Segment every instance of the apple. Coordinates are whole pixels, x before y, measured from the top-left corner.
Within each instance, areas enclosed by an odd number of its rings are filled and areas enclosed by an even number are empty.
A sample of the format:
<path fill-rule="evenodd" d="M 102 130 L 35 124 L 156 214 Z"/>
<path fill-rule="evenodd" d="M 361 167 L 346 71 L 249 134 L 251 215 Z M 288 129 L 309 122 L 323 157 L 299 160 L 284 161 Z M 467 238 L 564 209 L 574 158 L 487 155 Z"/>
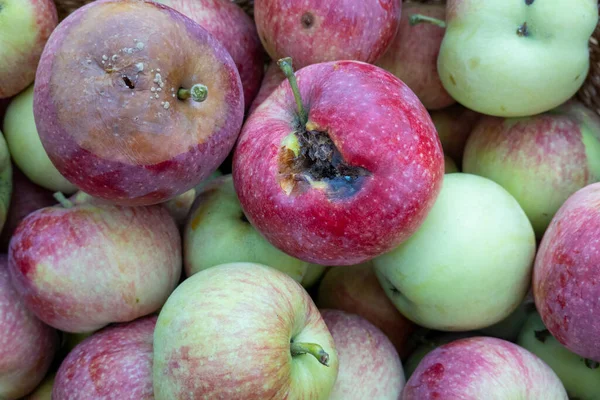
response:
<path fill-rule="evenodd" d="M 271 61 L 267 67 L 258 93 L 254 99 L 247 114 L 249 115 L 270 96 L 281 83 L 286 79 L 277 62 Z"/>
<path fill-rule="evenodd" d="M 384 400 L 399 400 L 405 383 L 405 377 L 399 356 L 389 339 L 377 328 L 362 317 L 342 311 L 323 309 L 321 314 L 334 340 L 339 360 L 339 373 L 329 400 L 373 399 Z"/>
<path fill-rule="evenodd" d="M 571 98 L 582 85 L 589 71 L 589 40 L 598 22 L 598 0 L 563 1 L 515 0 L 507 4 L 506 0 L 447 0 L 446 29 L 438 57 L 438 71 L 443 85 L 450 95 L 465 107 L 484 114 L 501 117 L 519 117 L 535 115 L 553 109 Z"/>
<path fill-rule="evenodd" d="M 3 326 L 0 330 L 0 399 L 7 400 L 17 399 L 33 391 L 42 380 L 50 367 L 58 346 L 58 336 L 55 330 L 43 323 L 30 312 L 11 283 L 7 265 L 7 255 L 0 255 L 0 326 Z"/>
<path fill-rule="evenodd" d="M 176 288 L 160 312 L 154 335 L 154 360 L 153 369 L 154 393 L 157 400 L 184 398 L 242 398 L 247 400 L 277 398 L 327 400 L 338 375 L 338 359 L 333 339 L 319 311 L 303 288 L 286 274 L 267 266 L 249 263 L 230 263 L 210 268 L 193 275 Z"/>
<path fill-rule="evenodd" d="M 245 108 L 248 109 L 259 90 L 264 71 L 264 52 L 254 22 L 244 11 L 230 0 L 154 0 L 180 12 L 193 20 L 203 27 L 225 47 L 231 56 L 237 67 L 243 87 Z"/>
<path fill-rule="evenodd" d="M 431 118 L 436 128 L 445 154 L 452 158 L 458 165 L 462 165 L 463 153 L 468 138 L 477 122 L 481 117 L 481 115 L 460 105 L 456 104 L 455 105 L 439 110 L 430 111 Z"/>
<path fill-rule="evenodd" d="M 401 2 L 397 0 L 345 0 L 337 2 L 326 2 L 318 0 L 310 0 L 299 2 L 295 0 L 255 0 L 254 5 L 254 15 L 259 36 L 266 51 L 274 61 L 284 57 L 292 57 L 298 68 L 329 61 L 344 60 L 352 60 L 373 63 L 388 49 L 398 30 L 401 11 Z"/>
<path fill-rule="evenodd" d="M 281 84 L 247 119 L 237 144 L 233 159 L 233 181 L 244 213 L 253 226 L 275 246 L 289 255 L 307 262 L 330 266 L 359 264 L 392 249 L 412 235 L 424 220 L 440 190 L 444 173 L 443 152 L 433 124 L 426 110 L 408 86 L 388 72 L 376 66 L 356 61 L 344 61 L 315 64 L 301 69 L 295 78 L 289 58 L 278 61 L 290 83 Z"/>
<path fill-rule="evenodd" d="M 42 56 L 35 80 L 34 97 L 34 115 L 40 138 L 49 158 L 62 175 L 81 190 L 93 196 L 123 205 L 148 205 L 164 202 L 191 189 L 214 171 L 234 146 L 243 120 L 244 106 L 242 87 L 238 71 L 227 50 L 201 26 L 173 9 L 150 1 L 124 0 L 95 1 L 78 9 L 64 20 L 52 34 Z"/>
<path fill-rule="evenodd" d="M 23 398 L 23 400 L 52 400 L 52 391 L 55 379 L 55 374 L 53 373 L 46 377 L 38 387 L 31 393 Z"/>
<path fill-rule="evenodd" d="M 321 278 L 324 274 L 327 268 L 328 267 L 320 265 L 314 264 L 308 264 L 304 275 L 302 279 L 301 283 L 303 287 L 308 289 L 313 287 Z"/>
<path fill-rule="evenodd" d="M 414 325 L 399 312 L 394 305 L 387 297 L 374 272 L 371 262 L 358 265 L 333 267 L 326 272 L 319 286 L 316 302 L 320 309 L 335 309 L 358 315 L 364 318 L 381 330 L 390 340 L 401 357 L 407 356 L 407 341 L 410 335 L 414 330 Z"/>
<path fill-rule="evenodd" d="M 78 189 L 59 173 L 50 160 L 41 142 L 36 126 L 33 113 L 34 93 L 34 86 L 32 85 L 12 99 L 7 109 L 4 121 L 4 134 L 13 161 L 20 170 L 34 183 L 54 192 L 59 191 L 69 195 L 73 193 Z"/>
<path fill-rule="evenodd" d="M 444 331 L 464 331 L 485 328 L 502 320 L 515 310 L 523 300 L 529 288 L 536 247 L 535 235 L 527 217 L 513 196 L 499 185 L 489 179 L 465 173 L 445 174 L 442 191 L 425 221 L 414 235 L 395 249 L 373 260 L 377 276 L 388 297 L 407 318 L 424 327 Z"/>
<path fill-rule="evenodd" d="M 571 352 L 556 340 L 545 327 L 541 318 L 536 311 L 530 313 L 518 339 L 517 343 L 537 356 L 550 366 L 561 380 L 568 394 L 570 399 L 591 400 L 597 398 L 600 391 L 600 370 L 597 363 L 591 363 L 583 358 Z"/>
<path fill-rule="evenodd" d="M 7 98 L 15 95 L 31 84 L 34 79 L 39 60 L 45 45 L 51 33 L 58 24 L 57 8 L 52 0 L 3 0 L 0 6 L 0 26 L 2 26 L 2 35 L 0 39 L 0 99 Z"/>
<path fill-rule="evenodd" d="M 600 232 L 600 183 L 594 183 L 579 190 L 567 199 L 555 215 L 541 241 L 535 263 L 533 278 L 533 290 L 536 307 L 549 331 L 560 343 L 579 356 L 600 362 L 600 321 L 596 317 L 600 312 L 600 255 L 598 251 L 598 236 Z"/>
<path fill-rule="evenodd" d="M 143 400 L 153 400 L 152 368 L 153 348 L 153 337 L 157 316 L 151 315 L 128 323 L 118 324 L 105 328 L 83 341 L 72 350 L 61 364 L 56 375 L 52 396 L 57 399 L 86 399 L 127 398 Z"/>
<path fill-rule="evenodd" d="M 482 335 L 495 337 L 514 342 L 516 341 L 532 309 L 535 309 L 535 305 L 532 292 L 530 290 L 524 301 L 507 317 L 501 321 L 493 325 L 479 330 Z"/>
<path fill-rule="evenodd" d="M 413 14 L 419 14 L 441 19 L 445 19 L 446 9 L 445 4 L 402 3 L 402 13 L 398 31 L 387 52 L 375 64 L 389 71 L 399 78 L 411 88 L 419 98 L 425 107 L 430 110 L 446 108 L 456 102 L 443 87 L 437 69 L 437 60 L 441 43 L 445 33 L 444 29 L 433 24 L 424 24 L 412 25 L 409 20 Z"/>
<path fill-rule="evenodd" d="M 7 144 L 1 131 L 0 132 L 0 230 L 2 230 L 7 219 L 13 187 L 12 176 L 12 164 Z"/>
<path fill-rule="evenodd" d="M 49 325 L 66 332 L 81 333 L 97 330 L 110 323 L 127 322 L 156 311 L 162 306 L 179 281 L 182 263 L 180 234 L 174 221 L 163 206 L 131 207 L 104 205 L 93 202 L 79 202 L 76 197 L 74 201 L 63 199 L 61 204 L 36 211 L 25 218 L 14 233 L 9 246 L 9 265 L 14 284 L 28 308 Z"/>
<path fill-rule="evenodd" d="M 541 360 L 535 355 L 515 344 L 501 339 L 486 337 L 474 337 L 457 340 L 433 350 L 423 359 L 406 384 L 403 394 L 402 400 L 451 399 L 533 399 L 564 400 L 568 399 L 565 389 L 556 374 Z"/>
<path fill-rule="evenodd" d="M 451 173 L 460 172 L 456 164 L 453 159 L 446 155 L 444 157 L 445 172 L 446 174 Z"/>

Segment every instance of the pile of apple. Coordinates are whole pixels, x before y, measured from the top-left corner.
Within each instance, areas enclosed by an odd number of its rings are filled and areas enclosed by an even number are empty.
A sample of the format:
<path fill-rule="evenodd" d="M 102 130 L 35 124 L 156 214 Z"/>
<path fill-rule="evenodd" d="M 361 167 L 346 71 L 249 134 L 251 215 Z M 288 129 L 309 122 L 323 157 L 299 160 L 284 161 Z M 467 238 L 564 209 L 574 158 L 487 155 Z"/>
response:
<path fill-rule="evenodd" d="M 254 20 L 231 0 L 98 0 L 78 9 L 59 23 L 52 0 L 0 0 L 0 229 L 0 399 L 337 399 L 470 399 L 600 399 L 600 117 L 574 99 L 590 69 L 588 42 L 598 22 L 598 0 L 448 0 L 446 4 L 403 3 L 399 0 L 254 0 Z"/>

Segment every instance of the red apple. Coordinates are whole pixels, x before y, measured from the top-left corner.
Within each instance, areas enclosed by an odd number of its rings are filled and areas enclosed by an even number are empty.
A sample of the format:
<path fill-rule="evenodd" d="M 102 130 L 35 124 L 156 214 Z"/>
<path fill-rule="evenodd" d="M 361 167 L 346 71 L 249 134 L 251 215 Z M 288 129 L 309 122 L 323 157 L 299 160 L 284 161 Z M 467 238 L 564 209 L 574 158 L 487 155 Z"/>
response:
<path fill-rule="evenodd" d="M 482 115 L 465 108 L 458 104 L 440 110 L 430 111 L 430 115 L 437 131 L 445 153 L 453 159 L 458 165 L 462 165 L 463 152 L 468 138 Z"/>
<path fill-rule="evenodd" d="M 69 15 L 52 34 L 42 56 L 35 81 L 34 114 L 41 141 L 51 160 L 62 175 L 82 190 L 96 197 L 127 205 L 145 205 L 163 202 L 191 189 L 216 169 L 233 147 L 243 120 L 243 93 L 238 71 L 227 50 L 211 35 L 195 22 L 169 7 L 145 0 L 105 0 L 90 3 Z"/>
<path fill-rule="evenodd" d="M 600 362 L 600 293 L 600 183 L 595 183 L 577 191 L 562 206 L 552 220 L 541 242 L 534 266 L 533 285 L 535 303 L 545 325 L 554 337 L 567 348 L 582 357 Z"/>
<path fill-rule="evenodd" d="M 97 400 L 111 398 L 145 400 L 154 400 L 152 377 L 153 335 L 157 318 L 156 314 L 130 322 L 108 327 L 96 333 L 82 342 L 73 349 L 61 364 L 55 379 L 52 394 L 54 399 L 76 399 Z"/>
<path fill-rule="evenodd" d="M 411 15 L 418 14 L 444 20 L 446 13 L 446 4 L 439 4 L 403 3 L 399 30 L 386 53 L 375 64 L 391 72 L 409 86 L 419 98 L 427 109 L 440 109 L 451 105 L 456 102 L 448 93 L 443 86 L 437 70 L 437 60 L 441 43 L 446 30 L 434 24 L 422 23 L 414 26 L 409 22 Z"/>
<path fill-rule="evenodd" d="M 285 80 L 285 76 L 281 70 L 276 62 L 271 62 L 267 68 L 258 93 L 255 98 L 248 112 L 248 116 L 250 114 L 271 95 L 276 88 Z"/>
<path fill-rule="evenodd" d="M 433 124 L 426 110 L 408 86 L 388 72 L 376 66 L 356 61 L 327 62 L 306 67 L 297 72 L 298 88 L 289 59 L 280 61 L 293 84 L 283 83 L 247 120 L 236 148 L 233 161 L 233 174 L 236 191 L 248 220 L 275 246 L 292 256 L 312 263 L 324 265 L 351 265 L 363 262 L 392 249 L 412 235 L 423 221 L 440 191 L 444 172 L 443 152 Z"/>
<path fill-rule="evenodd" d="M 398 0 L 340 0 L 333 2 L 317 0 L 298 1 L 294 0 L 256 0 L 254 6 L 254 16 L 261 41 L 271 58 L 275 60 L 285 57 L 292 57 L 298 68 L 317 63 L 340 60 L 354 60 L 373 63 L 388 49 L 398 29 L 402 3 Z"/>

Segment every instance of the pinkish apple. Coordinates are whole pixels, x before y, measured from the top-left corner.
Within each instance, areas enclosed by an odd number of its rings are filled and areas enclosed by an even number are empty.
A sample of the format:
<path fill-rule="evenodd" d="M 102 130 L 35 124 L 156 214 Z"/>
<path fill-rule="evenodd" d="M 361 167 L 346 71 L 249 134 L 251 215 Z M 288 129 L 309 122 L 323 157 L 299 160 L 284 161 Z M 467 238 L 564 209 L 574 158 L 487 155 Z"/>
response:
<path fill-rule="evenodd" d="M 150 1 L 124 0 L 105 0 L 93 2 L 69 15 L 52 34 L 42 56 L 35 81 L 34 114 L 41 141 L 51 160 L 61 174 L 80 189 L 96 197 L 127 205 L 145 205 L 163 202 L 189 190 L 215 170 L 233 148 L 243 120 L 243 95 L 239 73 L 227 50 L 201 26 L 173 9 Z"/>
<path fill-rule="evenodd" d="M 412 15 L 417 14 L 444 20 L 446 12 L 446 4 L 403 3 L 399 29 L 395 38 L 385 54 L 377 61 L 377 65 L 391 72 L 409 86 L 419 98 L 427 109 L 431 110 L 444 108 L 454 104 L 455 100 L 451 97 L 443 86 L 437 70 L 437 60 L 441 43 L 445 33 L 445 29 L 433 24 L 423 24 L 413 25 L 409 22 Z"/>
<path fill-rule="evenodd" d="M 462 165 L 463 152 L 468 138 L 477 122 L 482 115 L 456 104 L 441 110 L 430 111 L 430 115 L 438 133 L 445 154 L 451 157 L 458 165 Z"/>
<path fill-rule="evenodd" d="M 256 0 L 254 6 L 254 16 L 260 38 L 267 52 L 273 60 L 288 56 L 293 58 L 298 68 L 327 61 L 346 60 L 353 60 L 373 63 L 388 49 L 398 29 L 402 3 L 398 0 L 341 0 L 334 2 L 315 0 L 298 1 L 294 0 Z"/>
<path fill-rule="evenodd" d="M 154 400 L 152 381 L 153 336 L 157 316 L 153 315 L 127 323 L 115 325 L 105 328 L 89 337 L 74 348 L 61 364 L 56 376 L 52 393 L 54 399 L 78 399 L 97 400 L 111 398 L 145 400 Z"/>
<path fill-rule="evenodd" d="M 408 86 L 388 72 L 376 66 L 356 61 L 327 62 L 306 67 L 297 72 L 298 86 L 288 58 L 278 61 L 291 83 L 283 83 L 246 121 L 234 154 L 233 173 L 235 188 L 247 218 L 274 246 L 294 257 L 321 265 L 349 265 L 361 263 L 392 249 L 410 237 L 418 228 L 431 208 L 440 190 L 444 172 L 443 152 L 433 124 L 426 110 Z"/>
<path fill-rule="evenodd" d="M 261 84 L 260 89 L 253 102 L 248 112 L 248 115 L 252 113 L 256 108 L 266 100 L 285 79 L 285 76 L 281 70 L 276 62 L 271 62 L 266 69 L 264 77 Z"/>
<path fill-rule="evenodd" d="M 535 303 L 546 327 L 557 340 L 571 351 L 585 358 L 600 362 L 600 321 L 597 317 L 600 313 L 600 245 L 598 240 L 600 233 L 600 182 L 586 186 L 573 194 L 561 207 L 552 220 L 540 244 L 534 267 L 533 286 Z"/>

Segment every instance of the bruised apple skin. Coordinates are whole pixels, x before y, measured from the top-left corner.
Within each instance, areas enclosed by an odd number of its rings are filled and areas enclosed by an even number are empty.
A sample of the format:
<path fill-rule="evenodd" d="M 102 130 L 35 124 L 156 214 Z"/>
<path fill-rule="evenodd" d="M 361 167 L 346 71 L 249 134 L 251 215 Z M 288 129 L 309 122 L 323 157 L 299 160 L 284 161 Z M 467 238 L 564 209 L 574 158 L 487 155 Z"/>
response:
<path fill-rule="evenodd" d="M 203 28 L 189 18 L 166 6 L 143 0 L 108 0 L 92 3 L 77 10 L 61 23 L 51 36 L 40 61 L 34 89 L 34 114 L 41 141 L 52 162 L 64 177 L 88 194 L 122 205 L 146 205 L 164 202 L 192 188 L 216 169 L 233 147 L 242 123 L 244 108 L 242 87 L 238 71 L 227 50 Z"/>
<path fill-rule="evenodd" d="M 359 264 L 392 249 L 418 229 L 439 193 L 444 172 L 444 159 L 440 142 L 428 112 L 412 91 L 392 74 L 376 66 L 356 61 L 340 61 L 312 65 L 301 69 L 296 73 L 303 112 L 298 110 L 289 82 L 281 84 L 248 119 L 240 136 L 233 159 L 233 176 L 235 188 L 244 212 L 248 219 L 273 245 L 292 256 L 312 263 L 331 266 Z M 283 66 L 291 60 L 280 60 Z"/>

